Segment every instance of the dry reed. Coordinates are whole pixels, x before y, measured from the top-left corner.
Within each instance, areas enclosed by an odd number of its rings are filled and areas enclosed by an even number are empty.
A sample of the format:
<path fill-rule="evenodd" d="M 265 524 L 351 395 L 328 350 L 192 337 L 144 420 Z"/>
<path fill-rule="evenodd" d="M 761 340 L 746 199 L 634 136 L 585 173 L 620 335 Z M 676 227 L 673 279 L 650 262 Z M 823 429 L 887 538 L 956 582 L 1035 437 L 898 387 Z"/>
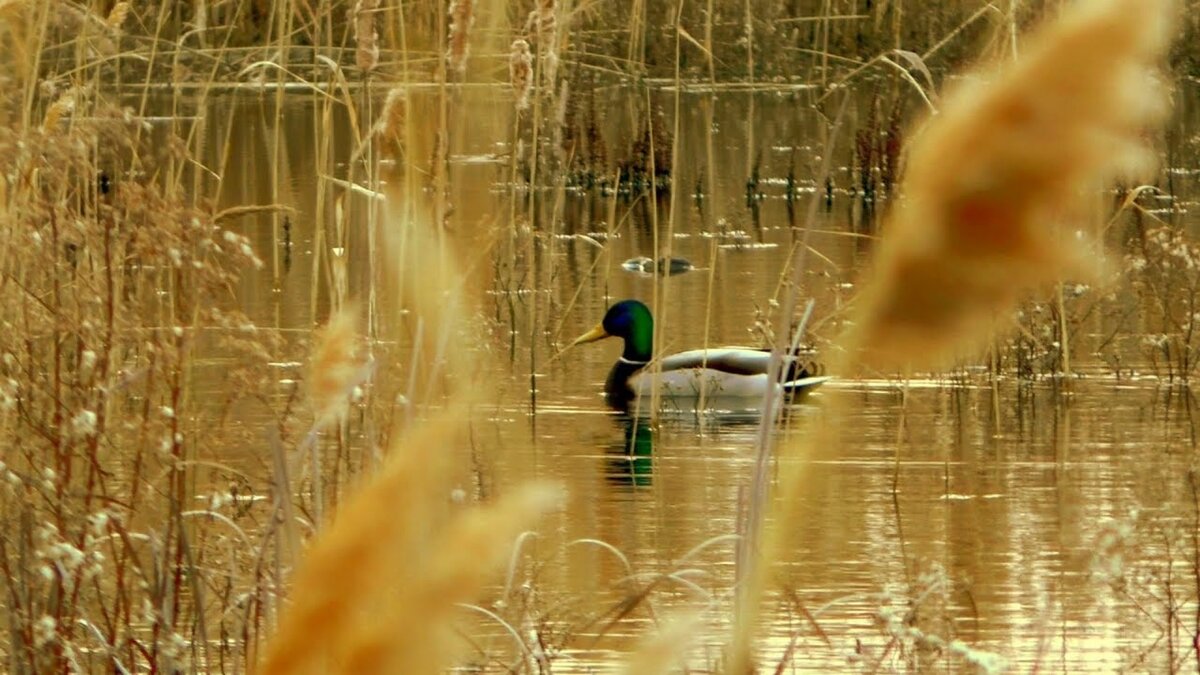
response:
<path fill-rule="evenodd" d="M 467 296 L 468 282 L 433 216 L 440 191 L 425 192 L 422 167 L 412 165 L 424 147 L 408 148 L 396 170 L 407 175 L 388 177 L 386 199 L 369 201 L 369 208 L 381 210 L 379 238 L 390 279 L 388 291 L 398 304 L 393 315 L 409 317 L 412 341 L 405 414 L 392 421 L 393 440 L 379 470 L 343 501 L 328 528 L 319 533 L 292 580 L 291 597 L 260 672 L 433 673 L 449 665 L 456 643 L 452 630 L 458 604 L 475 599 L 492 568 L 505 559 L 518 534 L 560 497 L 556 491 L 540 485 L 514 489 L 491 505 L 462 511 L 451 505 L 451 474 L 455 447 L 464 435 L 477 390 L 475 350 L 458 345 L 475 333 Z M 355 360 L 347 356 L 348 330 L 335 318 L 314 361 L 314 390 L 326 391 L 327 406 L 340 405 Z M 408 115 L 401 89 L 395 89 L 374 129 L 386 138 L 411 138 L 415 144 L 433 143 L 435 134 L 417 133 L 410 127 L 417 122 L 431 123 L 434 117 Z M 414 411 L 436 405 L 442 411 L 422 419 Z"/>
<path fill-rule="evenodd" d="M 120 110 L 90 105 L 84 97 L 68 94 L 52 105 L 41 125 L 13 126 L 0 133 L 2 174 L 21 178 L 6 184 L 0 293 L 0 380 L 4 381 L 0 419 L 4 488 L 0 493 L 0 579 L 8 607 L 4 664 L 13 672 L 124 671 L 182 668 L 219 650 L 226 659 L 241 648 L 214 647 L 205 637 L 209 627 L 243 633 L 247 644 L 255 639 L 253 621 L 207 614 L 203 587 L 236 584 L 251 608 L 259 608 L 262 588 L 241 571 L 253 563 L 254 547 L 227 548 L 226 534 L 242 535 L 235 518 L 214 506 L 202 512 L 233 526 L 199 543 L 192 536 L 202 511 L 191 511 L 198 484 L 192 465 L 199 447 L 231 443 L 233 435 L 212 412 L 198 405 L 188 389 L 195 335 L 202 332 L 237 364 L 226 373 L 228 404 L 261 393 L 268 334 L 231 308 L 229 289 L 237 283 L 239 267 L 262 265 L 245 238 L 216 224 L 211 215 L 167 196 L 155 181 L 101 182 L 97 156 L 110 163 L 137 154 L 149 174 L 183 154 L 169 149 L 162 164 L 134 137 L 140 126 Z M 76 108 L 72 124 L 62 124 L 69 102 Z M 210 568 L 198 569 L 195 556 L 201 550 Z M 33 312 L 22 310 L 34 298 L 44 298 Z"/>
<path fill-rule="evenodd" d="M 206 435 L 209 418 L 190 398 L 194 336 L 212 331 L 236 337 L 265 362 L 262 331 L 235 313 L 214 310 L 241 265 L 261 266 L 245 238 L 222 229 L 227 224 L 165 197 L 151 178 L 201 159 L 174 153 L 160 167 L 145 148 L 132 148 L 137 178 L 104 198 L 96 197 L 97 157 L 128 146 L 128 137 L 106 138 L 94 129 L 129 124 L 128 115 L 100 119 L 78 88 L 47 105 L 39 127 L 30 104 L 27 129 L 0 134 L 5 179 L 0 178 L 5 268 L 0 413 L 8 521 L 0 541 L 11 642 L 0 649 L 7 664 L 26 671 L 216 669 L 216 631 L 231 652 L 253 650 L 260 625 L 269 625 L 276 580 L 263 570 L 277 535 L 267 526 L 259 546 L 242 547 L 244 524 L 228 510 L 180 512 L 197 491 L 196 459 L 230 444 Z M 1086 167 L 1095 161 L 1138 167 L 1144 159 L 1126 145 L 1153 114 L 1157 95 L 1128 99 L 1127 118 L 1103 96 L 1137 84 L 1123 62 L 1145 60 L 1162 27 L 1144 18 L 1165 2 L 1120 4 L 1122 20 L 1109 22 L 1104 43 L 1028 52 L 1061 68 L 1018 66 L 1000 86 L 1068 87 L 1053 103 L 973 89 L 946 104 L 947 125 L 972 114 L 988 121 L 929 133 L 914 151 L 907 201 L 891 230 L 906 244 L 887 244 L 876 284 L 863 299 L 859 333 L 849 338 L 883 362 L 935 362 L 969 344 L 1022 292 L 1085 265 L 1059 246 L 1061 233 L 1038 225 L 1071 210 L 1071 196 L 1107 174 Z M 519 492 L 491 508 L 454 514 L 447 502 L 447 447 L 456 441 L 470 396 L 452 394 L 446 412 L 429 422 L 417 421 L 396 441 L 379 475 L 350 500 L 315 544 L 299 575 L 268 668 L 427 673 L 444 666 L 452 647 L 446 635 L 453 603 L 471 598 L 514 536 L 552 497 L 541 487 Z M 146 83 L 153 85 L 174 25 L 212 31 L 214 42 L 229 45 L 257 32 L 236 3 L 159 3 L 156 16 L 128 2 L 116 3 L 106 17 L 82 12 L 77 4 L 0 0 L 6 54 L 23 82 L 83 81 L 147 62 Z M 421 321 L 410 366 L 425 404 L 439 376 L 472 374 L 469 349 L 453 349 L 466 330 L 448 315 L 460 311 L 461 279 L 445 259 L 439 228 L 407 216 L 391 249 Z M 369 73 L 379 65 L 379 0 L 363 0 L 328 22 L 295 17 L 330 15 L 330 3 L 279 2 L 259 19 L 283 52 L 311 35 L 316 47 L 340 45 L 351 32 L 358 68 Z M 308 380 L 319 417 L 342 410 L 361 368 L 351 311 L 342 309 L 323 333 Z M 569 13 L 556 2 L 538 1 L 530 19 L 548 100 L 568 85 L 556 79 Z M 80 44 L 78 64 L 61 59 L 62 35 L 82 26 L 120 30 L 150 29 L 133 59 L 95 59 L 95 45 Z M 673 624 L 630 659 L 629 672 L 663 672 L 673 664 L 688 636 L 686 624 Z M 668 60 L 643 40 L 655 9 L 639 1 L 631 15 L 629 71 L 643 73 Z M 400 87 L 391 91 L 374 131 L 402 154 L 411 123 Z M 512 42 L 510 77 L 519 111 L 529 108 L 536 75 L 529 41 Z M 473 1 L 452 4 L 448 62 L 461 73 L 467 61 Z M 713 38 L 713 2 L 709 2 L 705 35 L 707 62 L 735 39 Z M 344 257 L 333 263 L 331 297 L 344 298 L 350 285 Z M 224 27 L 208 27 L 206 11 L 223 12 L 226 4 L 237 11 Z M 1101 2 L 1074 25 L 1077 32 L 1117 5 Z M 204 50 L 216 65 L 242 57 L 242 50 Z M 409 29 L 445 4 L 412 7 Z M 1072 80 L 1111 74 L 1119 82 L 1108 88 Z M 228 517 L 239 539 L 203 525 Z M 918 352 L 882 342 L 894 334 L 923 347 Z M 763 54 L 770 36 L 759 30 L 752 47 Z M 980 110 L 995 103 L 1014 106 L 1004 115 Z M 197 54 L 180 48 L 181 73 Z M 1002 269 L 1011 280 L 997 284 L 989 273 Z M 1016 166 L 993 174 L 997 157 Z M 227 393 L 229 406 L 252 390 Z M 88 625 L 103 627 L 95 638 L 83 632 Z M 921 305 L 936 291 L 941 305 Z M 949 195 L 957 206 L 934 205 Z M 473 382 L 457 379 L 459 394 Z"/>

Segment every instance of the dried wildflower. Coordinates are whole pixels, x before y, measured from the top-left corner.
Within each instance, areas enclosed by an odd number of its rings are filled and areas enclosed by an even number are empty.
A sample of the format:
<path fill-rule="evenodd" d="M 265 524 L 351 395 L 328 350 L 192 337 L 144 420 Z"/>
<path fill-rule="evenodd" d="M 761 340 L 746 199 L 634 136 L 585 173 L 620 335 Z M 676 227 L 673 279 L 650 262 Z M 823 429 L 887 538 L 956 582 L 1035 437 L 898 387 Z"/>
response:
<path fill-rule="evenodd" d="M 87 517 L 90 537 L 98 538 L 107 534 L 107 530 L 113 516 L 107 511 L 103 510 L 91 514 Z"/>
<path fill-rule="evenodd" d="M 87 559 L 83 552 L 73 545 L 65 541 L 60 540 L 48 546 L 40 552 L 40 558 L 56 566 L 65 573 L 75 572 Z"/>
<path fill-rule="evenodd" d="M 460 74 L 465 73 L 467 56 L 469 51 L 469 40 L 470 32 L 475 20 L 475 0 L 451 0 L 449 7 L 450 24 L 449 45 L 447 56 L 447 62 L 450 69 Z"/>
<path fill-rule="evenodd" d="M 514 91 L 516 102 L 516 107 L 519 112 L 525 110 L 529 107 L 532 82 L 532 55 L 529 43 L 523 39 L 517 39 L 511 44 L 509 68 L 510 81 Z"/>
<path fill-rule="evenodd" d="M 97 354 L 91 350 L 84 350 L 80 355 L 79 372 L 79 380 L 84 383 L 89 382 L 97 361 Z"/>

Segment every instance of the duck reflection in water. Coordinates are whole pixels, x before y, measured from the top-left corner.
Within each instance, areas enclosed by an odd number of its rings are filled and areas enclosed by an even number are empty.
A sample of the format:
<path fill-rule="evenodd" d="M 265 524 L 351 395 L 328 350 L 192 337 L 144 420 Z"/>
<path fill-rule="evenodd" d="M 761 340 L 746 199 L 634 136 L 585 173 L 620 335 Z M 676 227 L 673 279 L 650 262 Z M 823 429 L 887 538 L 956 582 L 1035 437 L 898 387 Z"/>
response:
<path fill-rule="evenodd" d="M 624 432 L 621 439 L 608 446 L 605 473 L 608 482 L 616 486 L 636 488 L 651 485 L 653 464 L 653 431 L 647 418 L 623 413 L 613 417 Z"/>

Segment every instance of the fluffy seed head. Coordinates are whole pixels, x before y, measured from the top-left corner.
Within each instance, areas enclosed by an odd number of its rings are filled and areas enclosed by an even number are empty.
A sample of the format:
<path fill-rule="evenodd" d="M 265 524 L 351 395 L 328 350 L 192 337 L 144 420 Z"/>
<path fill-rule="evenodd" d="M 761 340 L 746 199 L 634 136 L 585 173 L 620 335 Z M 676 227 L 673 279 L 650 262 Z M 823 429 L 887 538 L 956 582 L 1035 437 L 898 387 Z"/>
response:
<path fill-rule="evenodd" d="M 1160 120 L 1166 108 L 1163 86 L 1149 74 L 1166 45 L 1173 3 L 1168 0 L 1091 0 L 1077 3 L 1059 19 L 1033 36 L 1016 64 L 991 70 L 947 92 L 942 109 L 912 144 L 904 193 L 886 229 L 872 276 L 858 302 L 855 326 L 847 337 L 848 346 L 860 348 L 869 364 L 887 367 L 938 366 L 987 339 L 994 320 L 1012 311 L 1021 296 L 1070 274 L 1096 274 L 1097 245 L 1078 231 L 1081 211 L 1080 195 L 1153 166 L 1153 155 L 1143 146 L 1143 129 Z"/>

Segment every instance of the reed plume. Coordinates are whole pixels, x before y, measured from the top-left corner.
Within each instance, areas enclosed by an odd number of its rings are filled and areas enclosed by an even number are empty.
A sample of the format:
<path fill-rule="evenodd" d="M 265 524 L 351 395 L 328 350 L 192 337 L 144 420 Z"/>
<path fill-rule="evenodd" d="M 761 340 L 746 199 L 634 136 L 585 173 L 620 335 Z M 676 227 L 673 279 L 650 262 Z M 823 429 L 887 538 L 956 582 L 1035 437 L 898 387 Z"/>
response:
<path fill-rule="evenodd" d="M 529 13 L 524 30 L 535 39 L 541 65 L 540 67 L 542 83 L 553 89 L 556 81 L 559 62 L 560 34 L 559 11 L 557 0 L 540 0 L 536 8 Z"/>
<path fill-rule="evenodd" d="M 318 534 L 294 575 L 290 599 L 260 670 L 267 675 L 287 673 L 435 673 L 449 666 L 458 640 L 452 631 L 458 604 L 471 601 L 481 590 L 492 569 L 506 557 L 519 534 L 560 496 L 543 484 L 516 488 L 489 506 L 465 509 L 451 505 L 451 476 L 457 444 L 465 438 L 471 407 L 482 387 L 475 379 L 476 350 L 457 346 L 471 338 L 476 323 L 467 305 L 467 280 L 429 205 L 421 184 L 412 174 L 387 181 L 385 199 L 369 203 L 381 211 L 380 243 L 388 264 L 389 294 L 399 305 L 389 314 L 410 321 L 411 348 L 405 409 L 391 424 L 392 441 L 378 471 L 341 503 L 329 526 Z M 327 408 L 343 404 L 335 395 L 343 390 L 357 360 L 348 356 L 349 332 L 339 315 L 325 332 L 316 362 L 330 363 L 328 376 L 314 372 L 314 390 L 329 391 Z M 399 136 L 406 121 L 402 93 L 398 89 L 379 124 L 388 136 Z M 435 133 L 409 134 L 418 147 L 406 149 L 406 157 L 416 157 Z M 418 172 L 406 161 L 400 170 Z M 436 119 L 425 115 L 406 123 Z"/>
<path fill-rule="evenodd" d="M 71 89 L 64 93 L 50 105 L 43 120 L 42 129 L 46 133 L 57 129 L 62 118 L 73 113 L 77 103 L 78 93 L 76 89 Z"/>
<path fill-rule="evenodd" d="M 358 352 L 357 308 L 351 303 L 344 306 L 332 316 L 317 336 L 308 380 L 310 397 L 318 423 L 340 418 L 345 414 L 353 387 L 362 379 L 363 364 Z"/>
<path fill-rule="evenodd" d="M 107 17 L 105 22 L 108 28 L 113 31 L 119 31 L 124 23 L 130 11 L 131 7 L 130 3 L 123 1 L 115 4 Z"/>
<path fill-rule="evenodd" d="M 1167 0 L 1108 0 L 1076 3 L 1061 19 L 1033 35 L 1018 62 L 967 81 L 946 93 L 944 107 L 912 144 L 903 199 L 896 207 L 845 344 L 852 350 L 861 348 L 868 363 L 879 366 L 936 366 L 979 345 L 991 332 L 992 318 L 1010 313 L 1024 294 L 1066 276 L 1096 274 L 1096 244 L 1071 232 L 1079 225 L 1080 197 L 1116 178 L 1145 173 L 1153 164 L 1153 156 L 1141 140 L 1143 128 L 1161 119 L 1166 109 L 1164 91 L 1151 70 L 1168 42 L 1172 3 Z"/>
<path fill-rule="evenodd" d="M 1146 170 L 1152 158 L 1140 141 L 1143 130 L 1164 115 L 1164 93 L 1151 70 L 1166 48 L 1173 4 L 1170 0 L 1081 0 L 1034 35 L 1019 60 L 949 90 L 941 111 L 912 144 L 903 195 L 887 225 L 871 275 L 859 300 L 832 372 L 844 372 L 856 357 L 876 367 L 938 366 L 989 337 L 994 316 L 1013 310 L 1022 295 L 1070 274 L 1096 270 L 1086 259 L 1098 256 L 1092 243 L 1076 238 L 1068 230 L 1084 193 L 1119 175 Z M 769 565 L 780 557 L 790 540 L 788 528 L 804 490 L 804 466 L 821 448 L 837 448 L 831 436 L 838 419 L 836 404 L 815 432 L 781 448 L 778 507 L 760 554 L 749 564 L 743 580 L 728 672 L 747 673 L 752 667 L 751 645 Z"/>
<path fill-rule="evenodd" d="M 452 649 L 446 635 L 447 619 L 457 603 L 471 599 L 478 592 L 489 571 L 504 558 L 515 537 L 558 496 L 546 487 L 534 486 L 518 491 L 492 506 L 452 515 L 447 512 L 449 491 L 446 481 L 450 454 L 448 447 L 460 435 L 463 410 L 456 406 L 420 425 L 392 446 L 382 469 L 340 506 L 332 524 L 320 534 L 292 579 L 291 604 L 286 610 L 259 672 L 265 675 L 308 673 L 432 673 L 445 666 Z"/>

